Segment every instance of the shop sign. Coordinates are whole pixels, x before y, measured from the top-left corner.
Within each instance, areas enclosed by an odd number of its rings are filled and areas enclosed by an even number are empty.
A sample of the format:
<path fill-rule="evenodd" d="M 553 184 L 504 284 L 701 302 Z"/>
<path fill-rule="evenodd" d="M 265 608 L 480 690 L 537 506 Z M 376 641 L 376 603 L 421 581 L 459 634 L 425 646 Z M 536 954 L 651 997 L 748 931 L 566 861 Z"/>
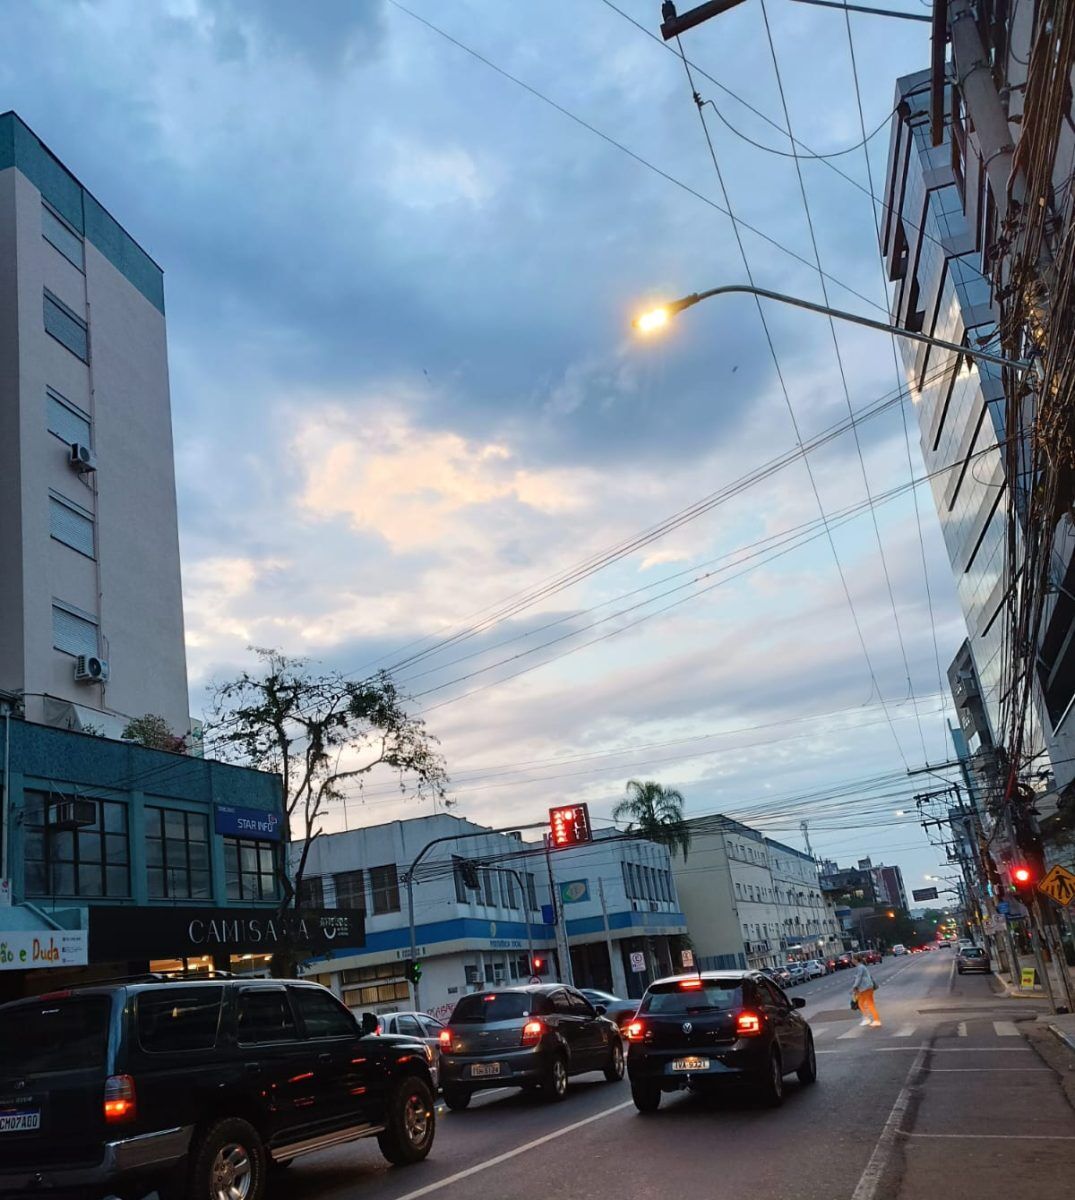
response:
<path fill-rule="evenodd" d="M 85 965 L 87 961 L 87 932 L 82 930 L 0 931 L 0 970 L 24 970 Z"/>
<path fill-rule="evenodd" d="M 364 913 L 347 910 L 291 910 L 282 915 L 275 909 L 172 907 L 97 907 L 90 910 L 89 948 L 91 961 L 100 962 L 237 953 L 271 953 L 274 948 L 286 945 L 300 953 L 323 954 L 335 949 L 357 949 L 365 946 Z"/>
<path fill-rule="evenodd" d="M 266 840 L 279 841 L 281 837 L 281 819 L 279 814 L 262 810 L 224 805 L 217 805 L 214 810 L 215 816 L 215 829 L 217 834 L 257 840 Z"/>

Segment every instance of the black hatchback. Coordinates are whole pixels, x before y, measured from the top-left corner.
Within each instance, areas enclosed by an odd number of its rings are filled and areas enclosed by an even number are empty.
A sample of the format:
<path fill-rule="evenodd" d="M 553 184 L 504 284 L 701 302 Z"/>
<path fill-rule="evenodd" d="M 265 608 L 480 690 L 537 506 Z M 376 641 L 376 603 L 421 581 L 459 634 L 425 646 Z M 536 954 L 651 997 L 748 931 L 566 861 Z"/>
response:
<path fill-rule="evenodd" d="M 803 997 L 790 998 L 759 971 L 706 973 L 658 980 L 647 989 L 635 1020 L 624 1028 L 629 1045 L 627 1067 L 633 1099 L 640 1112 L 649 1113 L 659 1108 L 662 1093 L 687 1089 L 703 1093 L 729 1083 L 745 1085 L 765 1103 L 773 1107 L 783 1102 L 785 1074 L 794 1071 L 804 1085 L 816 1080 L 816 1059 L 810 1027 L 795 1009 L 806 1006 Z"/>
<path fill-rule="evenodd" d="M 538 1090 L 550 1101 L 559 1101 L 566 1095 L 569 1075 L 601 1070 L 610 1083 L 624 1078 L 623 1044 L 616 1024 L 605 1016 L 603 1006 L 594 1007 L 579 991 L 560 983 L 493 990 L 467 995 L 458 1002 L 446 1028 L 441 1031 L 440 1079 L 446 1105 L 453 1109 L 465 1108 L 476 1090 L 504 1086 Z"/>

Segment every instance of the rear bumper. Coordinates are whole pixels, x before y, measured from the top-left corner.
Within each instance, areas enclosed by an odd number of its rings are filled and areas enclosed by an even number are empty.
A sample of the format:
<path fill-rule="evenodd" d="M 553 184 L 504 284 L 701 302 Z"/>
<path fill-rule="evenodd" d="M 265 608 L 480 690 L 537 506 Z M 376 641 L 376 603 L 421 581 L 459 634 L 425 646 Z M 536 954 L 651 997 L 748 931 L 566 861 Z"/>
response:
<path fill-rule="evenodd" d="M 440 1082 L 442 1089 L 454 1086 L 476 1090 L 507 1086 L 521 1086 L 527 1083 L 542 1081 L 548 1070 L 550 1054 L 539 1048 L 513 1049 L 497 1054 L 492 1053 L 481 1055 L 450 1055 L 442 1053 L 440 1063 Z M 471 1071 L 473 1067 L 486 1068 L 495 1064 L 501 1068 L 497 1074 L 472 1076 Z"/>
<path fill-rule="evenodd" d="M 677 1049 L 649 1048 L 633 1044 L 628 1051 L 627 1072 L 631 1083 L 659 1084 L 666 1091 L 714 1086 L 744 1078 L 753 1078 L 766 1071 L 770 1039 L 740 1039 L 735 1042 L 707 1048 L 698 1046 Z M 674 1069 L 675 1062 L 689 1057 L 700 1058 L 708 1062 L 708 1066 L 699 1070 L 684 1071 Z"/>
<path fill-rule="evenodd" d="M 104 1155 L 98 1164 L 64 1167 L 53 1167 L 44 1162 L 38 1168 L 0 1169 L 0 1197 L 58 1197 L 68 1195 L 90 1200 L 115 1192 L 131 1194 L 128 1186 L 141 1179 L 147 1180 L 163 1175 L 186 1156 L 193 1131 L 192 1125 L 158 1131 L 104 1144 Z"/>

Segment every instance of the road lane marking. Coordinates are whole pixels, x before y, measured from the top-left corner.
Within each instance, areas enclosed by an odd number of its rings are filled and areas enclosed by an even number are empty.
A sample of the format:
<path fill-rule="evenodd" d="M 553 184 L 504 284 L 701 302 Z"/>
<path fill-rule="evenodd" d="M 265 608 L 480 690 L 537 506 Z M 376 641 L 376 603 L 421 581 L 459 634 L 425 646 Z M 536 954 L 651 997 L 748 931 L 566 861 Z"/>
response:
<path fill-rule="evenodd" d="M 912 1024 L 913 1025 L 906 1025 L 897 1030 L 893 1036 L 900 1038 L 913 1036 L 916 1026 Z"/>
<path fill-rule="evenodd" d="M 815 1038 L 815 1040 L 831 1033 L 834 1027 L 831 1025 L 819 1025 L 811 1027 Z"/>
<path fill-rule="evenodd" d="M 993 1026 L 997 1036 L 1019 1036 L 1019 1031 L 1016 1025 L 1013 1021 L 1007 1021 L 1002 1020 L 993 1022 Z"/>
<path fill-rule="evenodd" d="M 898 1142 L 899 1131 L 910 1102 L 914 1082 L 920 1073 L 927 1054 L 927 1048 L 923 1046 L 919 1049 L 879 1136 L 877 1143 L 852 1195 L 851 1200 L 874 1200 L 881 1182 Z"/>
<path fill-rule="evenodd" d="M 416 1200 L 511 1159 L 590 1124 L 633 1106 L 633 1100 L 629 1100 L 570 1124 L 480 1163 L 403 1195 L 397 1200 Z"/>
<path fill-rule="evenodd" d="M 957 1036 L 964 1038 L 968 1036 L 967 1029 L 967 1025 L 966 1021 L 962 1021 L 957 1024 Z"/>
<path fill-rule="evenodd" d="M 933 1053 L 956 1053 L 960 1054 L 977 1053 L 987 1053 L 992 1054 L 1000 1052 L 1025 1053 L 1035 1053 L 1028 1047 L 1021 1047 L 1007 1046 L 1003 1047 L 989 1046 L 963 1047 L 956 1048 L 938 1047 L 933 1047 Z"/>
<path fill-rule="evenodd" d="M 1053 1073 L 1050 1067 L 986 1067 L 964 1068 L 950 1068 L 932 1067 L 927 1069 L 932 1073 L 959 1073 L 982 1072 L 1034 1072 Z"/>
<path fill-rule="evenodd" d="M 838 1040 L 858 1038 L 864 1035 L 867 1026 L 860 1024 L 839 1035 Z"/>

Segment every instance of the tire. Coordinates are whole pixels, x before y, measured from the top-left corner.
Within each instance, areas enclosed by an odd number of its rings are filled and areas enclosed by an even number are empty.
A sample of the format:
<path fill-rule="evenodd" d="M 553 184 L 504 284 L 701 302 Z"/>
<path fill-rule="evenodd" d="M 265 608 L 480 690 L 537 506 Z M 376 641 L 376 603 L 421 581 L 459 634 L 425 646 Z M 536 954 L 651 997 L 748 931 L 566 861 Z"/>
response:
<path fill-rule="evenodd" d="M 817 1065 L 813 1037 L 809 1036 L 807 1045 L 806 1058 L 796 1073 L 797 1077 L 801 1085 L 811 1085 L 817 1081 Z"/>
<path fill-rule="evenodd" d="M 545 1099 L 552 1103 L 561 1102 L 566 1098 L 568 1087 L 568 1080 L 567 1063 L 562 1054 L 556 1054 L 552 1059 L 549 1069 L 542 1084 L 542 1092 Z"/>
<path fill-rule="evenodd" d="M 613 1041 L 610 1050 L 610 1062 L 604 1069 L 604 1078 L 611 1083 L 616 1083 L 624 1079 L 625 1065 L 622 1044 L 617 1036 Z"/>
<path fill-rule="evenodd" d="M 185 1190 L 186 1200 L 217 1200 L 226 1184 L 239 1185 L 236 1194 L 246 1200 L 262 1200 L 265 1192 L 268 1160 L 262 1140 L 256 1129 L 244 1119 L 229 1117 L 215 1120 L 200 1135 L 191 1152 Z"/>
<path fill-rule="evenodd" d="M 436 1120 L 434 1094 L 428 1083 L 419 1076 L 411 1075 L 400 1079 L 392 1086 L 386 1108 L 385 1129 L 378 1137 L 378 1143 L 384 1157 L 393 1165 L 402 1166 L 414 1164 L 426 1158 L 434 1141 Z"/>
<path fill-rule="evenodd" d="M 632 1083 L 631 1088 L 632 1100 L 640 1114 L 651 1114 L 658 1111 L 661 1101 L 661 1091 L 659 1086 L 651 1084 L 639 1083 Z"/>
<path fill-rule="evenodd" d="M 774 1047 L 771 1051 L 764 1073 L 757 1081 L 755 1085 L 755 1093 L 758 1099 L 765 1107 L 774 1108 L 778 1107 L 783 1103 L 784 1095 L 783 1066 L 779 1051 Z"/>
<path fill-rule="evenodd" d="M 443 1098 L 448 1108 L 453 1111 L 460 1111 L 465 1109 L 469 1106 L 472 1096 L 472 1091 L 464 1087 L 453 1085 L 444 1085 L 442 1092 Z"/>

